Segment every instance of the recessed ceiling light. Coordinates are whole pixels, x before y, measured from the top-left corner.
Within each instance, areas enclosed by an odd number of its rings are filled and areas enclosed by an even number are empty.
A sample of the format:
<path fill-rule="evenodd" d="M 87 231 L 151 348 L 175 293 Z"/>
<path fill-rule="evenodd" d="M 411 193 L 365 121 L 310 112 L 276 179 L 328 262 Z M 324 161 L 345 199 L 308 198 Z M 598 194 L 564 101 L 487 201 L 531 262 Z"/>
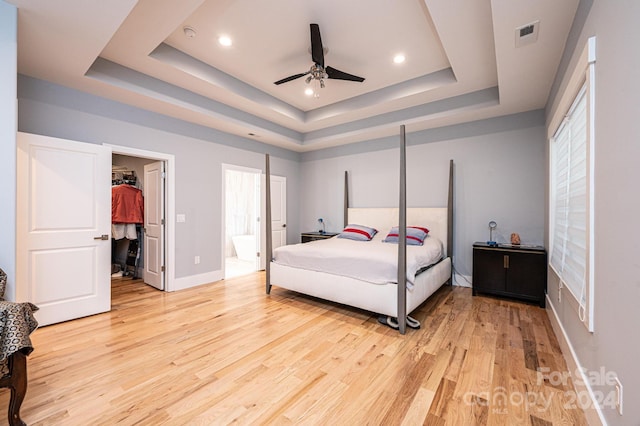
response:
<path fill-rule="evenodd" d="M 406 58 L 405 57 L 403 54 L 396 54 L 398 55 L 394 56 L 393 61 L 394 63 L 399 64 L 404 62 Z"/>
<path fill-rule="evenodd" d="M 310 96 L 314 94 L 314 90 L 311 88 L 306 88 L 304 92 L 306 94 L 304 95 Z"/>
<path fill-rule="evenodd" d="M 218 42 L 223 46 L 227 47 L 232 45 L 232 41 L 230 37 L 225 35 L 218 37 Z"/>

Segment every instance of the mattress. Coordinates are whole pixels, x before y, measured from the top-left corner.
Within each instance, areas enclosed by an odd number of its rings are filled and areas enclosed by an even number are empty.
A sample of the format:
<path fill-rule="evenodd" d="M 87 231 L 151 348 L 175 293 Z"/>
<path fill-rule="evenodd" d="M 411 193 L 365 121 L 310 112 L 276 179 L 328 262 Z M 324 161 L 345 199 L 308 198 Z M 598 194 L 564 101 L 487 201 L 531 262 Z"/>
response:
<path fill-rule="evenodd" d="M 337 237 L 300 244 L 279 247 L 274 252 L 273 261 L 279 265 L 342 276 L 360 280 L 375 284 L 397 283 L 397 272 L 398 248 L 397 244 L 383 243 L 384 236 L 379 234 L 370 241 L 356 241 Z M 429 235 L 422 246 L 407 246 L 407 287 L 412 288 L 418 273 L 425 268 L 438 262 L 443 258 L 443 245 L 441 241 Z"/>

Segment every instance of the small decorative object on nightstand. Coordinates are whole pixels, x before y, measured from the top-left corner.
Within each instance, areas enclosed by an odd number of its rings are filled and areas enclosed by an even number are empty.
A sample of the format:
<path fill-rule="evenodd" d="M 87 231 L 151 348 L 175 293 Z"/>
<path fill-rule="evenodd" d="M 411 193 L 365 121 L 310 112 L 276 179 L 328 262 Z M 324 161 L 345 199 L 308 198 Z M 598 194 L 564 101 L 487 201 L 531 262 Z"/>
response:
<path fill-rule="evenodd" d="M 324 239 L 327 239 L 335 236 L 339 234 L 336 233 L 326 232 L 305 232 L 301 233 L 301 241 L 302 243 L 306 243 L 312 241 Z"/>
<path fill-rule="evenodd" d="M 473 295 L 480 293 L 485 293 L 537 302 L 541 307 L 545 307 L 545 297 L 547 281 L 547 254 L 544 247 L 528 245 L 498 244 L 494 246 L 483 242 L 475 242 L 473 246 Z"/>
<path fill-rule="evenodd" d="M 325 234 L 325 224 L 322 218 L 320 218 L 319 217 L 318 222 L 321 226 L 321 228 L 318 232 L 322 234 Z"/>
<path fill-rule="evenodd" d="M 490 230 L 490 237 L 488 242 L 487 240 L 487 244 L 491 247 L 493 247 L 497 246 L 497 244 L 495 240 L 494 242 L 493 236 L 493 232 L 496 228 L 497 227 L 497 223 L 493 220 L 489 222 L 488 226 Z"/>

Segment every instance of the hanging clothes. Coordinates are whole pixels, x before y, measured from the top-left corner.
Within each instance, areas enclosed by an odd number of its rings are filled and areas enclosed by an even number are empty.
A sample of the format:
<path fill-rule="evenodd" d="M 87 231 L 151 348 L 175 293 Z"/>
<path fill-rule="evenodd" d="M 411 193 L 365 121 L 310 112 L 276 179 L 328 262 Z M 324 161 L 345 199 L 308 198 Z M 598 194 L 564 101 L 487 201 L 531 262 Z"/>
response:
<path fill-rule="evenodd" d="M 112 223 L 116 224 L 121 223 L 143 224 L 144 220 L 144 204 L 142 192 L 141 190 L 130 185 L 123 184 L 112 187 Z"/>
<path fill-rule="evenodd" d="M 141 190 L 126 183 L 112 186 L 112 271 L 123 276 L 131 274 L 133 279 L 137 278 L 138 265 L 142 243 L 140 239 L 141 226 L 144 221 L 144 200 Z M 116 264 L 116 257 L 117 245 L 116 240 L 128 239 L 127 257 L 124 265 Z M 131 172 L 134 180 L 130 181 L 135 183 L 135 173 Z M 113 268 L 115 263 L 118 268 Z"/>
<path fill-rule="evenodd" d="M 112 239 L 119 240 L 125 238 L 129 240 L 134 240 L 138 239 L 137 233 L 136 224 L 130 223 L 125 224 L 112 224 Z"/>

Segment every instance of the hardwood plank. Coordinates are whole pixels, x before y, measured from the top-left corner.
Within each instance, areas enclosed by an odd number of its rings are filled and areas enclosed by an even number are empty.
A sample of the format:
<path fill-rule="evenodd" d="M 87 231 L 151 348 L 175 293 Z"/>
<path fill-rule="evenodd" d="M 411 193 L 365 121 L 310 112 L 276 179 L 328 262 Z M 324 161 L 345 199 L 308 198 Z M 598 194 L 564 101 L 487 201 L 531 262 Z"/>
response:
<path fill-rule="evenodd" d="M 449 380 L 453 381 L 457 381 L 460 373 L 461 368 L 465 359 L 467 355 L 467 350 L 458 346 L 454 346 L 451 361 L 447 368 L 446 372 L 444 377 Z"/>
<path fill-rule="evenodd" d="M 530 418 L 531 422 L 531 426 L 553 426 L 553 423 L 549 422 L 538 417 L 533 415 L 531 415 Z"/>
<path fill-rule="evenodd" d="M 441 381 L 435 394 L 429 411 L 429 415 L 444 419 L 448 411 L 449 405 L 456 405 L 458 401 L 454 401 L 453 395 L 456 388 L 456 383 L 448 379 L 444 378 Z"/>
<path fill-rule="evenodd" d="M 428 410 L 432 403 L 435 395 L 434 391 L 421 387 L 417 392 L 407 409 L 401 424 L 403 426 L 410 426 L 422 424 L 427 420 Z"/>
<path fill-rule="evenodd" d="M 392 404 L 386 412 L 381 424 L 389 424 L 393 421 L 404 417 L 410 407 L 412 402 L 419 390 L 423 378 L 432 367 L 434 363 L 434 357 L 429 354 L 425 354 L 415 363 L 408 369 L 406 378 L 403 381 L 403 385 L 395 397 Z"/>
<path fill-rule="evenodd" d="M 446 425 L 445 420 L 430 413 L 429 413 L 426 418 L 423 424 L 423 425 L 428 426 L 444 426 Z"/>
<path fill-rule="evenodd" d="M 507 348 L 497 348 L 494 359 L 494 370 L 491 392 L 487 395 L 489 408 L 488 413 L 487 424 L 494 425 L 509 425 L 508 412 L 507 404 L 501 397 L 504 393 L 505 397 L 508 393 L 509 383 L 509 375 L 504 373 L 509 371 L 509 356 Z"/>
<path fill-rule="evenodd" d="M 490 392 L 493 374 L 494 360 L 494 353 L 486 351 L 478 351 L 474 352 L 469 350 L 463 363 L 459 378 L 456 387 L 454 398 L 460 401 L 468 401 L 470 395 L 486 394 Z"/>
<path fill-rule="evenodd" d="M 245 424 L 548 424 L 585 424 L 582 411 L 565 406 L 572 381 L 554 385 L 541 379 L 535 368 L 544 367 L 555 372 L 567 371 L 560 349 L 544 310 L 532 305 L 483 297 L 472 297 L 469 288 L 443 287 L 411 315 L 422 321 L 422 328 L 403 335 L 377 322 L 376 315 L 274 287 L 270 295 L 264 295 L 264 272 L 172 293 L 160 292 L 136 280 L 123 279 L 112 282 L 112 312 L 40 328 L 32 334 L 35 351 L 28 359 L 29 386 L 21 417 L 30 425 L 122 425 Z M 516 398 L 498 399 L 501 388 L 509 398 L 534 393 L 543 396 L 531 404 L 519 404 Z M 0 390 L 0 410 L 7 410 L 8 390 Z"/>
<path fill-rule="evenodd" d="M 505 401 L 503 406 L 507 416 L 508 424 L 513 425 L 518 425 L 527 424 L 529 419 L 527 413 L 527 407 L 524 402 L 526 398 L 527 390 L 525 384 L 517 380 L 509 379 L 509 385 L 505 397 Z M 517 401 L 516 403 L 512 403 L 512 401 Z"/>

